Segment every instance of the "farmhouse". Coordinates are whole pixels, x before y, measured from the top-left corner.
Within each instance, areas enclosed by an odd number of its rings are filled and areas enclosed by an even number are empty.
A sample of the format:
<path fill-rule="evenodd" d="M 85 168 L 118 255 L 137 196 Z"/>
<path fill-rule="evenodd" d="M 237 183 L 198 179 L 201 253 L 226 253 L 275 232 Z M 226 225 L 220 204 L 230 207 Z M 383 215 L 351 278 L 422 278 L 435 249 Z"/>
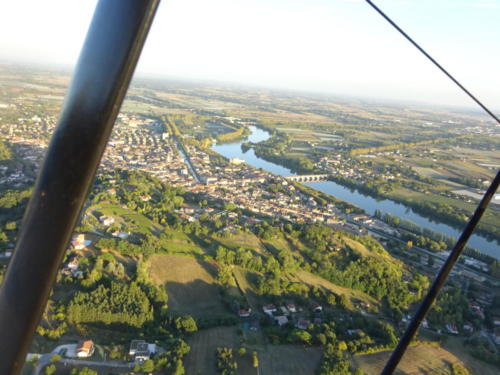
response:
<path fill-rule="evenodd" d="M 76 354 L 78 358 L 87 358 L 92 356 L 94 352 L 94 344 L 92 340 L 83 340 L 78 343 L 78 344 L 76 348 Z"/>

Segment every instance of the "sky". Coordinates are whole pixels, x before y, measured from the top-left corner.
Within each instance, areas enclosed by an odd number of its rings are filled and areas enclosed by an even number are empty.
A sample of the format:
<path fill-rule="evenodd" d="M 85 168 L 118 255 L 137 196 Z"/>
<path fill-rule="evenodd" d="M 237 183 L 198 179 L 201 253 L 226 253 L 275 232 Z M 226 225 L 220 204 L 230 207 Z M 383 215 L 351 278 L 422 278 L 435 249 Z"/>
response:
<path fill-rule="evenodd" d="M 359 97 L 474 107 L 474 103 L 462 93 L 362 0 L 162 0 L 136 72 L 137 75 L 152 75 L 183 79 L 219 81 L 282 89 L 326 93 Z M 460 81 L 489 107 L 500 109 L 500 0 L 373 0 L 392 18 Z M 73 67 L 76 62 L 97 0 L 18 0 L 0 2 L 0 61 L 31 62 Z"/>

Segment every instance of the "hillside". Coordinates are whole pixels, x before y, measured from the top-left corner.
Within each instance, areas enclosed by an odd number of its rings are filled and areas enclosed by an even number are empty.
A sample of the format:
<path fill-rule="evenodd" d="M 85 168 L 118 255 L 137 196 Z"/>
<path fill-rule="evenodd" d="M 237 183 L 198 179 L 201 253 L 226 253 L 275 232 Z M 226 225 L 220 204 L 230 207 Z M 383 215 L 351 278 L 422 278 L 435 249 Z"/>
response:
<path fill-rule="evenodd" d="M 406 352 L 395 373 L 397 375 L 416 375 L 439 374 L 447 374 L 446 370 L 450 371 L 450 366 L 454 364 L 465 368 L 465 365 L 458 357 L 446 350 L 441 348 L 428 345 L 418 345 L 409 348 Z M 368 375 L 376 375 L 380 374 L 391 353 L 390 351 L 372 354 L 362 355 L 354 355 L 352 359 L 353 365 L 360 368 Z M 491 372 L 492 369 L 487 369 L 483 366 L 481 372 L 474 375 L 494 375 L 498 372 Z"/>

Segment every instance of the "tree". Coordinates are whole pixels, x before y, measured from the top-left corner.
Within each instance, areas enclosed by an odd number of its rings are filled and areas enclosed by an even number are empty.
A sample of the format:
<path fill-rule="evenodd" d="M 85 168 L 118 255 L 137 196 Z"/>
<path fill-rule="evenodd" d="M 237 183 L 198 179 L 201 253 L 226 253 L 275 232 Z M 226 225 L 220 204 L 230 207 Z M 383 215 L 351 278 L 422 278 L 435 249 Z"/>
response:
<path fill-rule="evenodd" d="M 347 350 L 347 345 L 345 341 L 339 341 L 338 344 L 338 350 L 343 351 Z"/>
<path fill-rule="evenodd" d="M 45 375 L 51 375 L 55 373 L 56 369 L 55 365 L 53 364 L 50 365 L 45 368 Z"/>
<path fill-rule="evenodd" d="M 147 372 L 145 373 L 149 373 L 153 371 L 154 371 L 154 362 L 151 360 L 147 360 L 143 363 L 142 367 L 142 371 Z"/>
<path fill-rule="evenodd" d="M 291 335 L 293 341 L 296 341 L 301 342 L 306 344 L 310 344 L 311 342 L 312 337 L 310 333 L 306 331 L 298 330 L 294 330 Z"/>
<path fill-rule="evenodd" d="M 74 368 L 70 371 L 70 375 L 99 375 L 98 372 L 95 371 L 87 367 L 84 367 L 80 369 L 76 368 Z"/>
<path fill-rule="evenodd" d="M 255 350 L 252 354 L 252 363 L 254 368 L 257 368 L 259 365 L 258 355 L 256 351 Z"/>
<path fill-rule="evenodd" d="M 185 374 L 185 370 L 183 365 L 182 360 L 178 359 L 176 362 L 174 371 L 173 371 L 172 375 L 183 375 Z"/>
<path fill-rule="evenodd" d="M 197 326 L 196 321 L 190 316 L 188 315 L 176 318 L 175 323 L 176 329 L 188 333 L 196 332 L 197 330 Z"/>

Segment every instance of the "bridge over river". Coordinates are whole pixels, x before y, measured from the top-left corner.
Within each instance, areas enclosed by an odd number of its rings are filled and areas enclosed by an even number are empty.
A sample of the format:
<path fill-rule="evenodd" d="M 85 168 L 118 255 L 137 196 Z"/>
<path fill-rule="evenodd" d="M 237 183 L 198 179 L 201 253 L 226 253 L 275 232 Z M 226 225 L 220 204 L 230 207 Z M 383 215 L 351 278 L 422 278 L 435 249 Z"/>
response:
<path fill-rule="evenodd" d="M 313 175 L 305 175 L 287 176 L 284 178 L 291 181 L 304 182 L 324 181 L 328 179 L 329 175 L 327 174 L 317 174 Z"/>

